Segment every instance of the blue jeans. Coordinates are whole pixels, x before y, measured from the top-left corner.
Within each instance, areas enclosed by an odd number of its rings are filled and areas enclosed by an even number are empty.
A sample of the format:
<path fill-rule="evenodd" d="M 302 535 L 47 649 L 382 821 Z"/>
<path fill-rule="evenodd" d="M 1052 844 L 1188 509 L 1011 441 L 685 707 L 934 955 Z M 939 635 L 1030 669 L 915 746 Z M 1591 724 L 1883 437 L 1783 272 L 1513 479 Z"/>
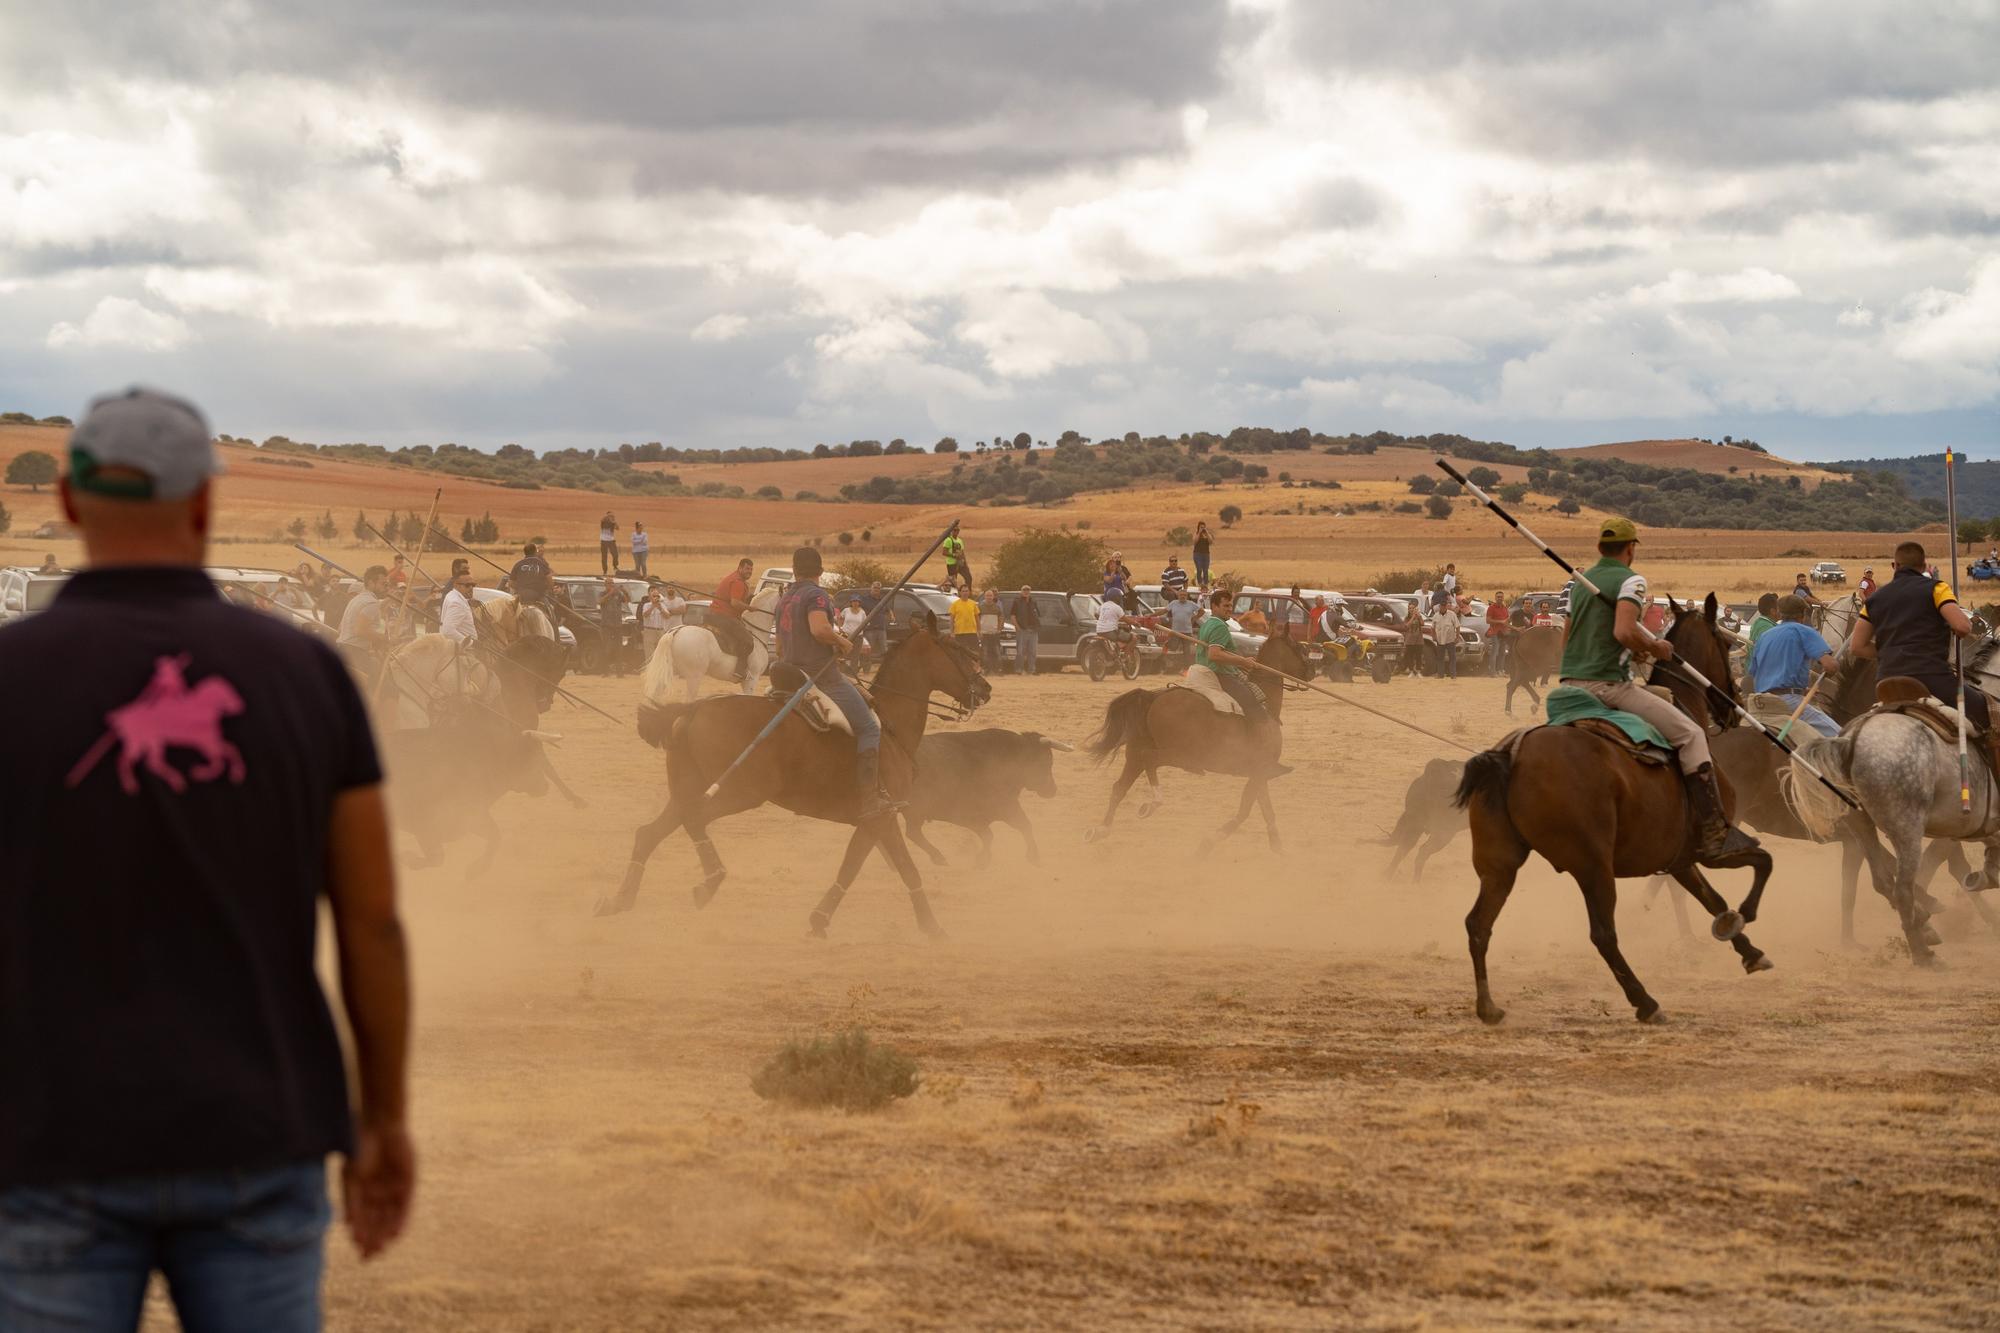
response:
<path fill-rule="evenodd" d="M 1016 655 L 1015 670 L 1017 674 L 1038 674 L 1037 658 L 1039 643 L 1038 629 L 1016 629 Z"/>
<path fill-rule="evenodd" d="M 1831 717 L 1814 705 L 1806 705 L 1793 727 L 1801 725 L 1809 727 L 1821 736 L 1832 737 L 1839 735 L 1840 727 Z M 1774 696 L 1796 708 L 1803 691 L 1774 691 Z"/>
<path fill-rule="evenodd" d="M 829 670 L 815 678 L 818 686 L 839 708 L 854 733 L 858 753 L 880 750 L 879 723 L 851 679 L 837 670 Z"/>
<path fill-rule="evenodd" d="M 0 1189 L 0 1328 L 12 1333 L 127 1333 L 137 1328 L 150 1273 L 163 1272 L 185 1333 L 312 1333 L 319 1328 L 324 1233 L 330 1217 L 324 1162 L 316 1160 L 260 1171 L 214 1171 L 84 1184 Z"/>
<path fill-rule="evenodd" d="M 1458 675 L 1458 658 L 1461 645 L 1457 643 L 1440 644 L 1441 666 L 1441 676 L 1456 679 Z"/>

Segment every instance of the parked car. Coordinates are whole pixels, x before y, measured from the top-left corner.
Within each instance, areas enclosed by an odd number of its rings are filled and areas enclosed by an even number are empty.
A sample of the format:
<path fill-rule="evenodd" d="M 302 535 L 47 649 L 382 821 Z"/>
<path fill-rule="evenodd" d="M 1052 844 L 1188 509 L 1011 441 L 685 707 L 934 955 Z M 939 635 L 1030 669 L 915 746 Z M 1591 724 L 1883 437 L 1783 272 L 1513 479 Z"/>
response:
<path fill-rule="evenodd" d="M 76 532 L 75 528 L 66 522 L 58 520 L 52 520 L 40 524 L 29 536 L 29 540 L 40 541 L 74 537 Z"/>
<path fill-rule="evenodd" d="M 1821 561 L 1812 566 L 1809 572 L 1809 577 L 1812 582 L 1826 584 L 1843 584 L 1847 581 L 1844 569 L 1837 561 Z"/>
<path fill-rule="evenodd" d="M 1031 593 L 1040 621 L 1036 665 L 1038 671 L 1055 671 L 1069 665 L 1083 665 L 1078 648 L 1086 637 L 1093 635 L 1100 599 L 1096 594 L 1048 592 Z M 1017 654 L 1013 632 L 1010 626 L 1003 634 L 1002 651 L 1004 659 L 1011 664 Z"/>
<path fill-rule="evenodd" d="M 769 567 L 762 572 L 750 593 L 753 598 L 766 589 L 775 587 L 781 592 L 794 581 L 794 570 L 790 567 Z"/>
<path fill-rule="evenodd" d="M 0 623 L 10 622 L 46 609 L 69 577 L 69 573 L 55 574 L 39 574 L 34 567 L 0 567 Z"/>

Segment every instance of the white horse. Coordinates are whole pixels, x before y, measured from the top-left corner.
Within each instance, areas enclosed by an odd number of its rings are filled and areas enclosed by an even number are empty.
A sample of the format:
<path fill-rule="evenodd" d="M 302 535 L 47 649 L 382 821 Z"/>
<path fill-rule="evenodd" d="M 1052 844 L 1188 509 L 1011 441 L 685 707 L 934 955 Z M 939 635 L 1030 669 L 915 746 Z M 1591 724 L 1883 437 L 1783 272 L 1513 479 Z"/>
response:
<path fill-rule="evenodd" d="M 388 725 L 398 730 L 427 728 L 440 703 L 461 695 L 497 709 L 503 689 L 499 677 L 476 649 L 440 634 L 424 634 L 393 649 L 377 700 L 378 708 L 386 709 Z M 528 635 L 557 641 L 556 629 L 544 611 L 506 595 L 477 604 L 474 614 L 481 648 L 502 653 L 517 640 Z"/>
<path fill-rule="evenodd" d="M 662 705 L 672 702 L 671 693 L 678 681 L 684 688 L 686 703 L 696 701 L 704 678 L 733 680 L 738 663 L 737 656 L 725 653 L 713 633 L 703 625 L 682 625 L 661 635 L 641 677 L 644 698 L 651 704 Z M 775 626 L 775 609 L 780 594 L 777 588 L 767 588 L 752 599 L 750 613 L 744 617 L 753 643 L 740 688 L 745 695 L 755 693 L 771 657 L 765 637 Z"/>

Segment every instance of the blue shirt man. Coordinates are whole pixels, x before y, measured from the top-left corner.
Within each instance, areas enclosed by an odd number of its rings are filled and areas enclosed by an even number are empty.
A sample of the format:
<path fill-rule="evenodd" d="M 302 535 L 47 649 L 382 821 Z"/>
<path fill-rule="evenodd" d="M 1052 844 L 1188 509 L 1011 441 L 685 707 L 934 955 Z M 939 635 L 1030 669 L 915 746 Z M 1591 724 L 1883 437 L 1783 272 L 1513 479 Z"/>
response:
<path fill-rule="evenodd" d="M 1749 658 L 1754 690 L 1784 697 L 1802 696 L 1808 688 L 1813 667 L 1830 672 L 1837 665 L 1822 635 L 1803 622 L 1805 607 L 1802 600 L 1789 595 L 1779 601 L 1780 622 L 1765 632 L 1758 640 Z M 1800 715 L 1800 720 L 1824 736 L 1838 735 L 1839 727 L 1823 712 L 1809 704 Z"/>

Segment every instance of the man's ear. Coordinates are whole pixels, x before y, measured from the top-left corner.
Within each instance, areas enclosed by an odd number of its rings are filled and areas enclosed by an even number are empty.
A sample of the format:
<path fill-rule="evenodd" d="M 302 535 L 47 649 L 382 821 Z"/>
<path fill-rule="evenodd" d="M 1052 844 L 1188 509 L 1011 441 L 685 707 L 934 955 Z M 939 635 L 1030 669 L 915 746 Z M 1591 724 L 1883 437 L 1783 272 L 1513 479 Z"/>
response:
<path fill-rule="evenodd" d="M 66 521 L 72 525 L 78 524 L 78 517 L 73 498 L 70 479 L 66 474 L 58 479 L 58 489 L 61 510 Z"/>
<path fill-rule="evenodd" d="M 212 510 L 211 503 L 211 488 L 205 482 L 190 499 L 190 520 L 195 532 L 205 540 L 210 532 Z"/>

